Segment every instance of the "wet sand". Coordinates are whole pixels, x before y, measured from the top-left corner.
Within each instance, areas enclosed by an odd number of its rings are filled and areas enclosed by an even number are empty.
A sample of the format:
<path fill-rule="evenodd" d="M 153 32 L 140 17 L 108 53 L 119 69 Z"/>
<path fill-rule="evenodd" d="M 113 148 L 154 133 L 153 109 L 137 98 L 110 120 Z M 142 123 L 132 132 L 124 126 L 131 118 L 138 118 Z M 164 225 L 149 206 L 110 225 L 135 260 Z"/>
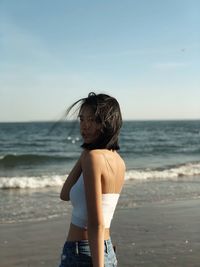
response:
<path fill-rule="evenodd" d="M 195 200 L 173 201 L 166 203 L 151 203 L 139 207 L 122 209 L 117 209 L 112 225 L 112 237 L 113 243 L 117 245 L 117 254 L 119 267 L 138 267 L 136 266 L 149 267 L 200 267 L 200 199 Z M 59 218 L 49 219 L 48 221 L 5 224 L 0 224 L 0 267 L 39 267 L 43 266 L 54 267 L 58 266 L 61 251 L 69 224 L 69 217 L 65 216 Z"/>

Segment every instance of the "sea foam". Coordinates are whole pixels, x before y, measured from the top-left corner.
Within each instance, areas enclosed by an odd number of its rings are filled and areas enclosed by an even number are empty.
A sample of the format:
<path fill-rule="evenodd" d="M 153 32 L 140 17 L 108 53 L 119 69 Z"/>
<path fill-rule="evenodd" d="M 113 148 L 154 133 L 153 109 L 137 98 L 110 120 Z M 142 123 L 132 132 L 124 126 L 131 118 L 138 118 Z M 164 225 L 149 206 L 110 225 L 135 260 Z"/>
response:
<path fill-rule="evenodd" d="M 127 170 L 125 176 L 125 180 L 139 180 L 143 181 L 150 180 L 148 181 L 155 180 L 175 180 L 173 181 L 182 180 L 192 180 L 196 176 L 200 176 L 200 161 L 195 163 L 189 163 L 172 167 L 167 167 L 164 169 L 135 169 Z M 0 177 L 0 189 L 14 189 L 23 188 L 21 189 L 30 188 L 40 188 L 51 187 L 62 186 L 68 175 L 52 175 L 25 177 Z"/>
<path fill-rule="evenodd" d="M 137 170 L 139 169 L 131 170 L 126 171 L 126 175 L 125 179 L 128 180 L 130 179 L 137 180 L 181 180 L 190 179 L 195 176 L 200 175 L 200 162 L 195 162 L 197 163 L 188 163 L 171 167 L 167 167 L 164 169 L 149 169 L 151 168 Z"/>
<path fill-rule="evenodd" d="M 21 189 L 30 188 L 41 188 L 50 187 L 61 186 L 65 180 L 67 176 L 63 176 L 55 175 L 53 176 L 46 176 L 26 177 L 0 177 L 0 189 L 6 189 L 23 188 Z"/>

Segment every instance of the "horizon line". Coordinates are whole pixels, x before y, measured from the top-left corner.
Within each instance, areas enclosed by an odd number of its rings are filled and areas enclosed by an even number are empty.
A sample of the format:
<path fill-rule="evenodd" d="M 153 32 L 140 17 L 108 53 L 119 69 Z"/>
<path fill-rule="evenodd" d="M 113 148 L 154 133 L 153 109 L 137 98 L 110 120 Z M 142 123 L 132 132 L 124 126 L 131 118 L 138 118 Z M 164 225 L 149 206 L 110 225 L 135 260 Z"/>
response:
<path fill-rule="evenodd" d="M 144 121 L 144 122 L 147 121 L 199 121 L 200 119 L 200 118 L 162 118 L 149 118 L 144 119 L 123 119 L 123 122 Z M 60 120 L 29 120 L 31 121 L 26 120 L 22 121 L 18 120 L 14 121 L 0 121 L 0 123 L 43 123 L 50 122 L 48 123 L 65 122 L 71 122 L 76 121 L 76 119 L 66 120 L 62 119 Z"/>

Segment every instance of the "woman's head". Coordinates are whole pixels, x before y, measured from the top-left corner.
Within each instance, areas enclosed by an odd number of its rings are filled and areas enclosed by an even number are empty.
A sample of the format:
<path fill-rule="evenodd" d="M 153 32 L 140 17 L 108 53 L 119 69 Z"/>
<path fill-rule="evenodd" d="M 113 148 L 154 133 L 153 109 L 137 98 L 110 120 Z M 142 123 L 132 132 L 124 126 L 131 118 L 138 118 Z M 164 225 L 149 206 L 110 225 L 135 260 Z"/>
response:
<path fill-rule="evenodd" d="M 102 149 L 104 148 L 112 150 L 118 150 L 119 148 L 118 139 L 120 131 L 122 124 L 122 118 L 119 104 L 116 99 L 108 95 L 104 94 L 97 94 L 93 93 L 89 93 L 88 97 L 78 100 L 68 109 L 68 113 L 76 104 L 80 103 L 79 113 L 78 115 L 80 119 L 80 128 L 81 134 L 83 138 L 84 143 L 83 143 L 82 147 L 89 150 L 96 149 Z"/>

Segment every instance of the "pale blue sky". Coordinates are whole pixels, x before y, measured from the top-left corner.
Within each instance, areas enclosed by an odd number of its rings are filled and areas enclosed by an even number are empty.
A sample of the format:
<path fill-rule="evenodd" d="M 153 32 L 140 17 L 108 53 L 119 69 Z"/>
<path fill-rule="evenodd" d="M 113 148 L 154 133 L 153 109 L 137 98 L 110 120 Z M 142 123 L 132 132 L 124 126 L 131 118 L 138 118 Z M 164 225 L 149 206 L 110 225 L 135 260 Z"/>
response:
<path fill-rule="evenodd" d="M 200 17 L 200 1 L 188 0 L 123 0 L 92 1 L 40 0 L 0 0 L 0 121 L 56 120 L 60 118 L 67 107 L 78 98 L 84 97 L 91 91 L 108 93 L 116 97 L 121 105 L 124 119 L 200 119 L 200 113 Z"/>

